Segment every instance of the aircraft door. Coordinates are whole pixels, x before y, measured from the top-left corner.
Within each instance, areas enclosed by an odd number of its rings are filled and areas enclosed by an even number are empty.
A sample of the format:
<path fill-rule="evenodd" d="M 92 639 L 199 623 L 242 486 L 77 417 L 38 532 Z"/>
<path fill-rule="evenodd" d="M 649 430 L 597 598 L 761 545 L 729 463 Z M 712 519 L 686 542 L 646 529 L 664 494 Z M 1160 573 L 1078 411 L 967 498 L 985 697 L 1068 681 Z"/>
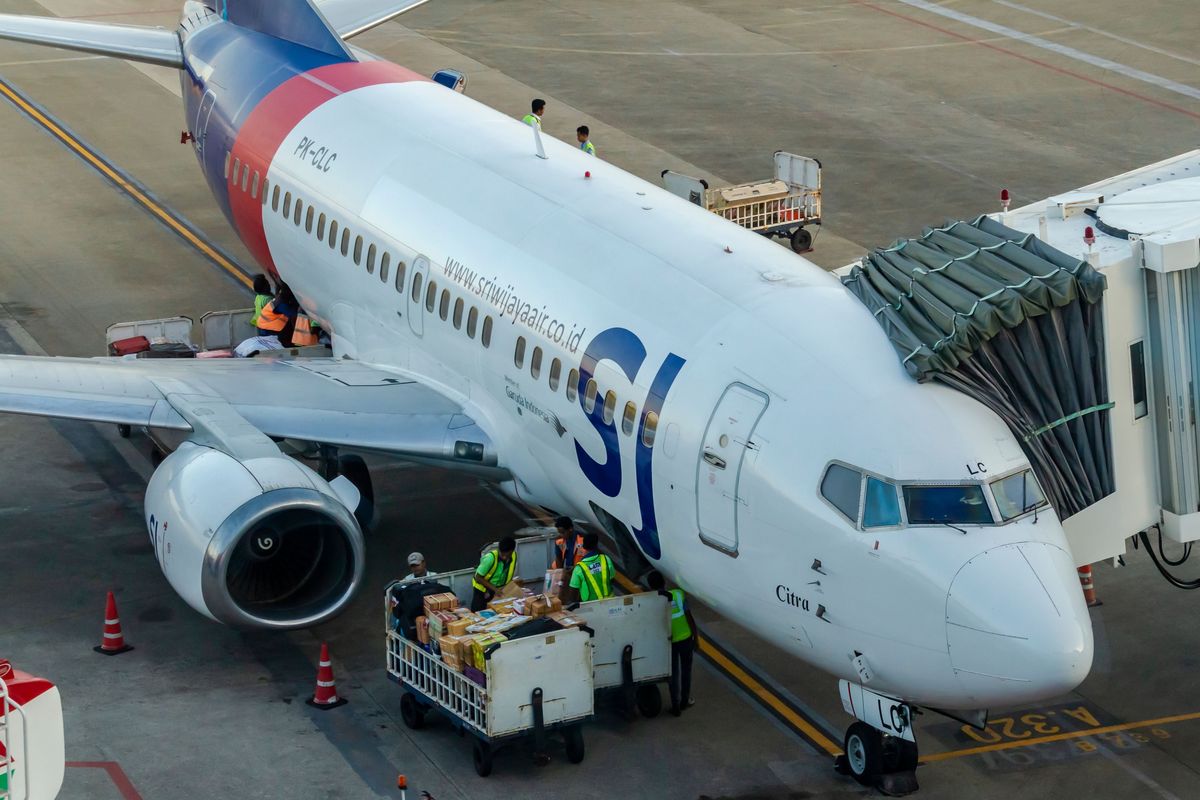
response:
<path fill-rule="evenodd" d="M 426 257 L 418 255 L 413 261 L 411 285 L 407 303 L 407 314 L 410 328 L 415 335 L 419 337 L 423 335 L 423 324 L 425 283 L 428 279 L 430 262 Z"/>
<path fill-rule="evenodd" d="M 193 138 L 197 150 L 203 153 L 207 127 L 215 102 L 215 94 L 207 89 L 198 108 L 193 133 Z"/>
<path fill-rule="evenodd" d="M 737 511 L 739 503 L 738 488 L 745 453 L 754 447 L 750 440 L 756 425 L 768 405 L 767 396 L 741 383 L 733 383 L 725 390 L 706 429 L 697 465 L 697 513 L 701 539 L 708 544 L 735 555 L 738 548 Z"/>

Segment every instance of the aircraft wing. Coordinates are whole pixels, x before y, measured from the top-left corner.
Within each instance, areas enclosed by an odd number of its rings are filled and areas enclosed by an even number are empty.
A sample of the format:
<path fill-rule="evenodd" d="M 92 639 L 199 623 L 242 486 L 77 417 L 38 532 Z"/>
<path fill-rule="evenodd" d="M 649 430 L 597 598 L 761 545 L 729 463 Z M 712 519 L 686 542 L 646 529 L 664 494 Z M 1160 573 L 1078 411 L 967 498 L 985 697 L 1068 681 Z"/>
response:
<path fill-rule="evenodd" d="M 390 20 L 411 9 L 424 4 L 427 0 L 317 0 L 316 4 L 322 14 L 342 39 L 348 39 Z"/>
<path fill-rule="evenodd" d="M 0 412 L 4 412 L 189 431 L 201 427 L 199 414 L 221 414 L 228 407 L 261 433 L 278 438 L 292 438 L 425 460 L 466 468 L 495 467 L 498 460 L 491 440 L 459 404 L 415 380 L 358 362 L 328 358 L 296 359 L 271 358 L 192 360 L 0 356 Z"/>
<path fill-rule="evenodd" d="M 177 68 L 182 68 L 183 63 L 180 40 L 176 32 L 160 28 L 102 23 L 46 17 L 0 14 L 0 38 L 97 54 Z"/>

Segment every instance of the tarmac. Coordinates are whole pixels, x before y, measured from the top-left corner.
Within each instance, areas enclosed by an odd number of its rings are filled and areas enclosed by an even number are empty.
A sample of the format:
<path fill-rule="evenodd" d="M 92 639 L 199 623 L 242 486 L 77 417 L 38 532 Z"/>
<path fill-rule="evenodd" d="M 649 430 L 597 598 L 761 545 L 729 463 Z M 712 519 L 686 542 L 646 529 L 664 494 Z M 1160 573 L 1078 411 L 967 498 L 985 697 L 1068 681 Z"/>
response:
<path fill-rule="evenodd" d="M 158 569 L 141 520 L 141 499 L 151 467 L 146 437 L 120 438 L 112 427 L 0 415 L 0 558 L 7 580 L 0 606 L 0 656 L 58 683 L 64 699 L 69 762 L 62 798 L 394 798 L 397 773 L 438 799 L 579 795 L 648 798 L 793 798 L 873 795 L 830 768 L 847 722 L 831 677 L 796 662 L 732 623 L 699 609 L 708 650 L 697 661 L 694 707 L 683 716 L 628 722 L 606 705 L 586 730 L 587 759 L 574 767 L 558 747 L 549 766 L 537 769 L 523 747 L 500 755 L 492 778 L 475 776 L 468 744 L 443 723 L 410 732 L 399 719 L 399 690 L 384 674 L 381 588 L 404 571 L 404 554 L 419 548 L 435 570 L 465 567 L 479 546 L 527 523 L 529 515 L 471 477 L 404 463 L 371 460 L 381 517 L 368 542 L 368 587 L 342 617 L 315 630 L 283 635 L 234 632 L 202 618 L 177 598 Z M 652 181 L 667 167 L 721 184 L 767 178 L 775 149 L 815 156 L 823 162 L 825 219 L 809 258 L 830 269 L 928 225 L 997 209 L 1002 187 L 1018 206 L 1195 147 L 1200 109 L 1199 19 L 1184 0 L 1130 6 L 1110 0 L 1034 0 L 739 2 L 434 1 L 354 40 L 354 44 L 422 72 L 454 67 L 468 74 L 467 94 L 520 117 L 534 95 L 548 100 L 545 132 L 571 141 L 576 125 L 588 123 L 600 156 Z M 209 196 L 190 147 L 180 146 L 179 82 L 171 70 L 10 43 L 0 47 L 0 352 L 99 355 L 112 322 L 245 306 L 249 297 L 230 269 L 256 270 Z M 921 797 L 1190 798 L 1200 796 L 1200 705 L 1194 689 L 1200 639 L 1190 595 L 1166 585 L 1141 551 L 1128 552 L 1125 566 L 1097 565 L 1096 658 L 1091 675 L 1077 691 L 1036 707 L 997 711 L 984 732 L 927 712 L 919 721 Z M 0 0 L 0 12 L 54 15 L 173 27 L 179 12 L 152 0 Z M 324 713 L 308 708 L 320 641 L 329 642 L 344 707 Z M 105 590 L 116 591 L 130 653 L 98 657 Z"/>

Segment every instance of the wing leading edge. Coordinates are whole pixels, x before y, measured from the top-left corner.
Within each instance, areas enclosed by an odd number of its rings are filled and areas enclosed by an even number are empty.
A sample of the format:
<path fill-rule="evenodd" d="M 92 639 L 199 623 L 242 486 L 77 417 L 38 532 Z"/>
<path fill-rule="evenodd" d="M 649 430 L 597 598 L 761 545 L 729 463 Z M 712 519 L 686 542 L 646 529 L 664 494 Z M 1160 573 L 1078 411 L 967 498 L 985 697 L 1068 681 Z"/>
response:
<path fill-rule="evenodd" d="M 183 68 L 181 41 L 176 32 L 160 28 L 103 23 L 23 15 L 0 14 L 0 38 L 73 50 L 176 68 Z"/>

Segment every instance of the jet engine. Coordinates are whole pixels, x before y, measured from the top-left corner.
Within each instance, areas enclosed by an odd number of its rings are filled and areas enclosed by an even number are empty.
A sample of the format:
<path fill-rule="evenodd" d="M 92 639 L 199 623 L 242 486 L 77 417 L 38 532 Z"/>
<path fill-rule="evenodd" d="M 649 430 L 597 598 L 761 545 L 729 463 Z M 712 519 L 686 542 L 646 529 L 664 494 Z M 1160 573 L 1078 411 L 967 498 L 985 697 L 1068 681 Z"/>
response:
<path fill-rule="evenodd" d="M 240 460 L 219 450 L 188 441 L 168 456 L 154 472 L 146 492 L 145 517 L 155 554 L 169 583 L 191 607 L 216 620 L 235 627 L 283 630 L 313 626 L 334 616 L 346 606 L 362 581 L 365 561 L 363 536 L 353 512 L 359 501 L 358 491 L 343 477 L 329 483 L 309 468 L 281 454 Z"/>

